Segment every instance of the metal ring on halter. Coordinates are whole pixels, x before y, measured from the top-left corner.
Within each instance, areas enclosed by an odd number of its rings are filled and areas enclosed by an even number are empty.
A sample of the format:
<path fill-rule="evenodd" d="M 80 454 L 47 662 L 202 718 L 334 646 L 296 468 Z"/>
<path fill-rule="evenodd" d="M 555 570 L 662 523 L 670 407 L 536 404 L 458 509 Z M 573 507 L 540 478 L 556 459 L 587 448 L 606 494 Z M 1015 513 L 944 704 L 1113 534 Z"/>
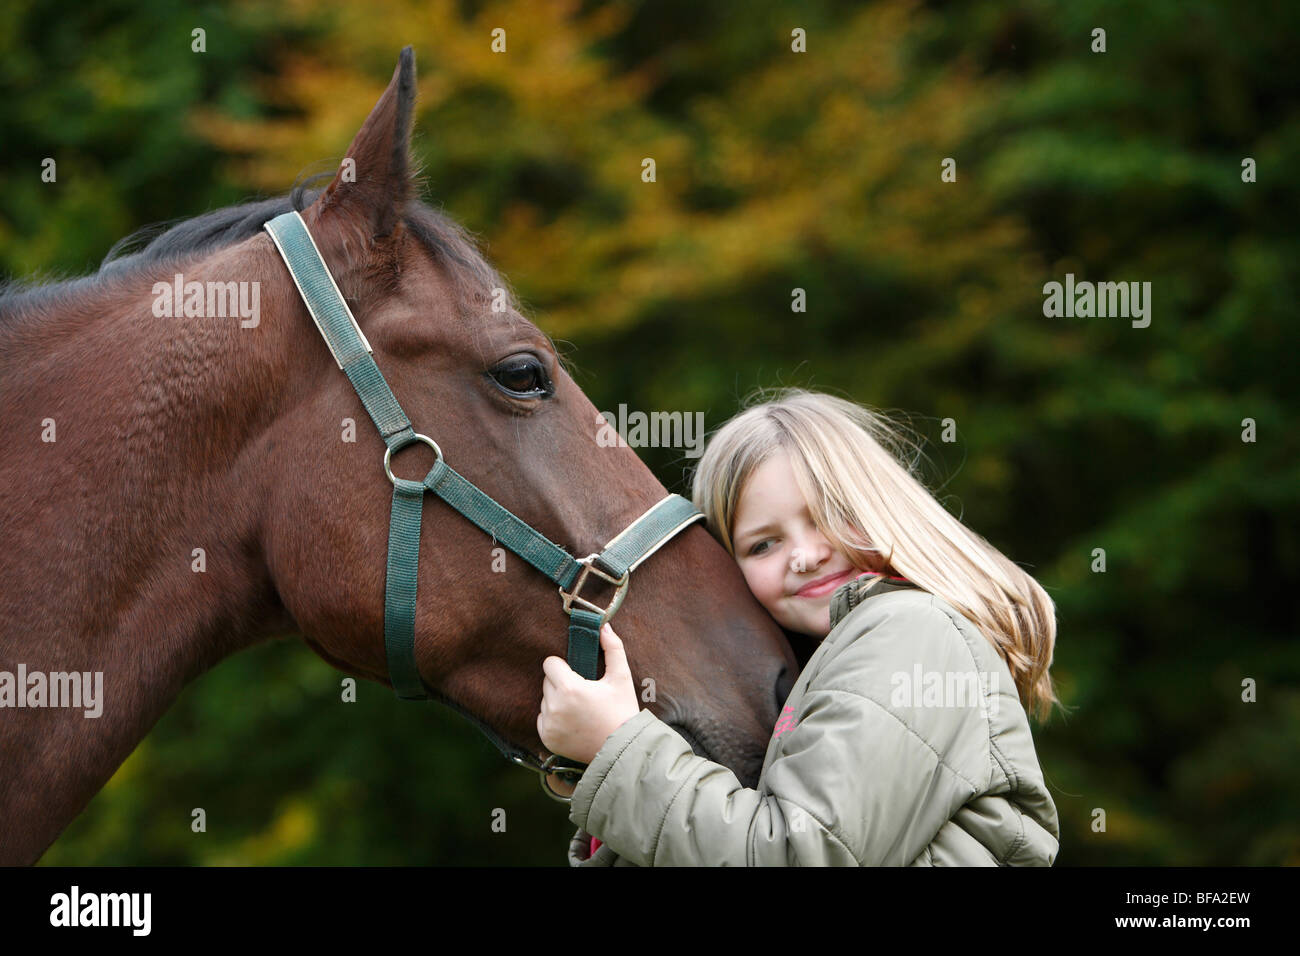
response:
<path fill-rule="evenodd" d="M 570 803 L 572 799 L 571 795 L 563 795 L 556 793 L 549 785 L 549 775 L 553 773 L 559 776 L 573 777 L 572 784 L 575 788 L 584 771 L 573 767 L 556 767 L 554 762 L 561 759 L 558 755 L 552 754 L 542 763 L 539 772 L 542 788 L 548 795 L 559 802 Z"/>
<path fill-rule="evenodd" d="M 414 438 L 397 448 L 400 450 L 418 441 L 426 444 L 434 450 L 437 459 L 441 460 L 443 456 L 440 448 L 434 440 L 422 434 L 414 433 Z M 395 485 L 397 480 L 391 471 L 390 462 L 394 448 L 390 445 L 386 450 L 383 463 L 385 472 L 390 481 Z"/>
<path fill-rule="evenodd" d="M 572 795 L 564 795 L 556 793 L 549 785 L 549 774 L 553 773 L 557 775 L 574 777 L 574 786 L 584 771 L 575 767 L 555 767 L 555 761 L 562 759 L 557 755 L 551 755 L 544 761 L 539 761 L 533 756 L 531 764 L 523 755 L 511 754 L 507 758 L 517 765 L 524 768 L 538 773 L 542 789 L 549 796 L 558 802 L 571 803 Z"/>
<path fill-rule="evenodd" d="M 572 803 L 572 795 L 565 795 L 557 793 L 552 789 L 549 783 L 549 777 L 545 774 L 541 774 L 540 778 L 542 789 L 549 797 L 558 802 L 565 803 Z"/>

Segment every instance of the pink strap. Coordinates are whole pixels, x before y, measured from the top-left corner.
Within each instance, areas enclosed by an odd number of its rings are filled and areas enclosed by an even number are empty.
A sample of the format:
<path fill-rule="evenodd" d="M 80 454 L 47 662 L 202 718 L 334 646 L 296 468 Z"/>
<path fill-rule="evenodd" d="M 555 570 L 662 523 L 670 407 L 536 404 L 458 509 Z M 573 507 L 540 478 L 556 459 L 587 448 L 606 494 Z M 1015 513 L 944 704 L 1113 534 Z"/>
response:
<path fill-rule="evenodd" d="M 891 580 L 902 581 L 906 581 L 906 578 L 889 575 L 885 575 L 880 572 L 871 572 L 870 571 L 859 574 L 855 580 L 859 580 L 864 577 L 869 575 L 887 578 Z"/>

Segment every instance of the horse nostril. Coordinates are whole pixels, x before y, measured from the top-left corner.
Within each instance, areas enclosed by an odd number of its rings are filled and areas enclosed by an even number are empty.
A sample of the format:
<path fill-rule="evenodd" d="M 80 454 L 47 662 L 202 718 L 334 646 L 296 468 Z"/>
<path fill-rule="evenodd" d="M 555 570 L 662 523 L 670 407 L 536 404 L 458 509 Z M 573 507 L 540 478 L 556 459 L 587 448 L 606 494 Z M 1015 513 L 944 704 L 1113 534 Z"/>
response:
<path fill-rule="evenodd" d="M 790 694 L 794 681 L 794 677 L 790 675 L 788 669 L 783 667 L 777 679 L 775 691 L 776 705 L 779 714 Z"/>

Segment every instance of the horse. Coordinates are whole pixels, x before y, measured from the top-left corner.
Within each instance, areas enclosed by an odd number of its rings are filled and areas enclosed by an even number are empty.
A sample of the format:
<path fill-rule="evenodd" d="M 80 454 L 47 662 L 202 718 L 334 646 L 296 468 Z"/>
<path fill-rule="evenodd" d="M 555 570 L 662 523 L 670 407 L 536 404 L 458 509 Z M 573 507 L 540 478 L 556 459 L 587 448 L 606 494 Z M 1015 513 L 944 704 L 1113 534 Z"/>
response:
<path fill-rule="evenodd" d="M 0 474 L 0 674 L 82 674 L 102 677 L 102 712 L 0 698 L 0 864 L 33 864 L 101 788 L 187 685 L 227 656 L 273 637 L 294 634 L 343 674 L 391 686 L 384 642 L 385 568 L 391 489 L 381 462 L 385 446 L 317 328 L 263 223 L 293 209 L 300 214 L 389 384 L 418 430 L 435 438 L 445 462 L 547 538 L 592 552 L 666 495 L 666 489 L 628 445 L 597 441 L 605 420 L 575 382 L 550 337 L 522 314 L 517 300 L 462 227 L 418 198 L 423 185 L 409 153 L 416 85 L 414 54 L 407 46 L 385 91 L 354 137 L 338 170 L 297 182 L 288 194 L 220 209 L 178 223 L 127 254 L 138 235 L 116 243 L 94 274 L 55 283 L 8 283 L 0 294 L 0 402 L 5 448 Z M 619 629 L 635 679 L 653 678 L 657 691 L 648 706 L 703 755 L 754 786 L 776 717 L 800 667 L 785 633 L 750 594 L 734 561 L 698 522 L 679 533 L 638 570 L 621 609 Z M 565 617 L 554 585 L 431 494 L 423 499 L 413 657 L 420 679 L 440 701 L 534 755 L 546 752 L 537 734 L 544 657 L 565 654 Z M 193 316 L 189 307 L 192 281 L 204 288 L 249 282 L 258 315 Z M 419 443 L 392 459 L 393 471 L 429 470 L 432 451 Z M 166 285 L 186 291 L 184 308 L 173 308 Z"/>

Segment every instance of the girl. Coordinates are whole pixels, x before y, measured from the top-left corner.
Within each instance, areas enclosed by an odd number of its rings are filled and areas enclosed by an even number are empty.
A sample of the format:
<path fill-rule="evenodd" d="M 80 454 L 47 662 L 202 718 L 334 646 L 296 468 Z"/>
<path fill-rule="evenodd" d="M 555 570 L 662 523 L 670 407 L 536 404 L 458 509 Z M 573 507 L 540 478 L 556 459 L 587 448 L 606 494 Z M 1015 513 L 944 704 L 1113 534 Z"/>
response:
<path fill-rule="evenodd" d="M 802 669 L 775 727 L 756 790 L 743 788 L 730 770 L 695 754 L 683 738 L 639 704 L 620 641 L 607 623 L 601 632 L 607 670 L 599 682 L 581 679 L 559 656 L 546 659 L 539 736 L 550 751 L 589 764 L 572 793 L 570 819 L 579 829 L 568 850 L 570 865 L 1052 865 L 1059 845 L 1057 813 L 1037 761 L 1026 713 L 1044 718 L 1057 701 L 1049 674 L 1055 635 L 1055 605 L 1034 579 L 948 513 L 894 456 L 905 447 L 881 417 L 847 400 L 795 388 L 741 412 L 720 429 L 697 465 L 692 500 L 740 568 L 755 597 L 786 630 L 821 642 Z"/>

